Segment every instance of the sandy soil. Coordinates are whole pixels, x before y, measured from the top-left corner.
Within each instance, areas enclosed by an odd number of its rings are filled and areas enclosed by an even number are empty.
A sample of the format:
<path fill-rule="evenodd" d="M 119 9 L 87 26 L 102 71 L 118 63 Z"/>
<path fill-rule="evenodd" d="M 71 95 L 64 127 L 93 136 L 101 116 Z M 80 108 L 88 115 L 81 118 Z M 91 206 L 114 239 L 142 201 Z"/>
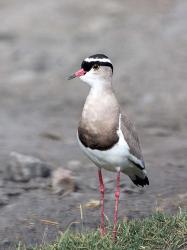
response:
<path fill-rule="evenodd" d="M 75 223 L 80 221 L 80 204 L 84 204 L 91 199 L 98 199 L 96 168 L 79 150 L 76 140 L 76 128 L 84 101 L 88 92 L 88 87 L 78 80 L 67 81 L 67 77 L 77 69 L 84 58 L 98 52 L 106 53 L 112 60 L 114 65 L 114 87 L 123 109 L 127 111 L 136 124 L 140 137 L 150 180 L 150 186 L 144 190 L 140 190 L 132 185 L 127 177 L 123 177 L 120 210 L 120 216 L 129 218 L 145 216 L 158 209 L 173 212 L 177 211 L 178 207 L 187 207 L 184 197 L 187 191 L 187 167 L 186 163 L 187 153 L 187 13 L 187 2 L 183 0 L 138 0 L 100 1 L 81 1 L 39 0 L 35 1 L 23 0 L 0 0 L 0 114 L 1 118 L 0 127 L 0 194 L 7 196 L 7 189 L 11 190 L 20 189 L 20 184 L 3 182 L 4 174 L 11 150 L 38 157 L 50 163 L 55 168 L 61 166 L 72 170 L 74 175 L 81 179 L 80 191 L 62 197 L 54 194 L 50 188 L 29 189 L 16 195 L 9 195 L 7 204 L 0 206 L 0 249 L 14 249 L 13 244 L 20 239 L 30 245 L 52 240 L 62 231 L 70 227 L 75 230 L 95 228 L 99 225 L 99 209 L 83 209 L 83 225 Z M 111 222 L 114 204 L 113 192 L 115 176 L 105 172 L 106 180 L 106 213 Z M 46 133 L 58 135 L 61 140 L 52 140 L 46 136 Z M 54 221 L 50 224 L 44 220 Z"/>

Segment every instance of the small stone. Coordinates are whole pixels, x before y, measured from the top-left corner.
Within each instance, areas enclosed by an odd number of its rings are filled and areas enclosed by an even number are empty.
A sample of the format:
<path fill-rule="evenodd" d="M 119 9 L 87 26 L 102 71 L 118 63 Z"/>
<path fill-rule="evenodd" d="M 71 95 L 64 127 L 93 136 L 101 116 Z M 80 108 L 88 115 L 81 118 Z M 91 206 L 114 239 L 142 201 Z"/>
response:
<path fill-rule="evenodd" d="M 51 169 L 50 171 L 51 167 L 48 163 L 41 161 L 41 160 L 34 157 L 25 155 L 15 152 L 11 152 L 10 156 L 10 160 L 7 167 L 5 171 L 5 179 L 17 182 L 28 182 L 30 179 L 38 177 L 49 177 L 50 175 Z"/>
<path fill-rule="evenodd" d="M 76 191 L 76 184 L 75 179 L 72 175 L 72 171 L 65 169 L 61 168 L 57 168 L 57 169 L 53 171 L 52 176 L 52 187 L 55 193 L 58 194 L 67 194 L 67 193 Z"/>

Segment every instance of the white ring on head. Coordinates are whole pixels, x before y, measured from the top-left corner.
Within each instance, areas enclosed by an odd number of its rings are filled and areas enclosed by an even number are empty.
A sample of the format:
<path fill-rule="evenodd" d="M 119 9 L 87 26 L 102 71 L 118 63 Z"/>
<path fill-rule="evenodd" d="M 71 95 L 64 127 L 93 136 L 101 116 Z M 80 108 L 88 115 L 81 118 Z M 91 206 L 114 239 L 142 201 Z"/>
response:
<path fill-rule="evenodd" d="M 112 64 L 110 60 L 111 59 L 105 58 L 88 58 L 84 59 L 84 61 L 89 62 L 93 62 L 97 61 L 102 62 L 107 62 Z"/>

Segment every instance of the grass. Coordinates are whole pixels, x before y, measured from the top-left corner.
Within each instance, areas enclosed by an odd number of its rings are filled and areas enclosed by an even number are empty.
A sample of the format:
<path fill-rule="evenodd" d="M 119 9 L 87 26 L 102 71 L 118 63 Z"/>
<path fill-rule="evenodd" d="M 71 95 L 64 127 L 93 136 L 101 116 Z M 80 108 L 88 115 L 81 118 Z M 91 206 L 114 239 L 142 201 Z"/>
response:
<path fill-rule="evenodd" d="M 156 250 L 160 249 L 161 250 L 183 250 L 187 249 L 187 213 L 181 212 L 174 216 L 170 216 L 162 213 L 157 213 L 147 218 L 143 219 L 133 220 L 118 225 L 118 236 L 117 243 L 114 244 L 112 238 L 112 228 L 109 228 L 109 233 L 104 236 L 105 237 L 100 237 L 98 229 L 97 231 L 84 234 L 75 234 L 69 231 L 67 231 L 63 234 L 59 238 L 56 242 L 50 245 L 45 244 L 45 245 L 33 248 L 33 250 L 99 250 L 105 249 L 108 250 Z M 19 246 L 17 250 L 27 249 L 27 248 Z"/>

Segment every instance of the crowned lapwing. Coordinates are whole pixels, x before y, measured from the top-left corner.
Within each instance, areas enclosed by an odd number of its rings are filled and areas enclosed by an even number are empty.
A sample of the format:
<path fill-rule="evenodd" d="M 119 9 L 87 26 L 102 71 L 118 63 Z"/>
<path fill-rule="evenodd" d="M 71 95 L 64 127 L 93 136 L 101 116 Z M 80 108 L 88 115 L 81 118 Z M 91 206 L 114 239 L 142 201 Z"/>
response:
<path fill-rule="evenodd" d="M 101 172 L 103 168 L 113 172 L 117 172 L 115 198 L 114 223 L 113 236 L 116 240 L 118 206 L 120 191 L 120 174 L 121 172 L 129 176 L 133 183 L 138 186 L 142 186 L 149 185 L 149 183 L 141 150 L 139 139 L 134 126 L 125 113 L 121 111 L 120 107 L 113 90 L 112 86 L 113 66 L 110 59 L 106 56 L 102 54 L 95 54 L 83 60 L 81 65 L 81 69 L 68 78 L 70 79 L 78 77 L 90 86 L 90 90 L 83 108 L 82 115 L 79 123 L 77 135 L 79 145 L 83 151 L 91 161 L 93 161 L 98 168 L 99 186 L 101 197 L 101 224 L 100 228 L 101 234 L 105 234 L 104 215 L 104 184 Z"/>

